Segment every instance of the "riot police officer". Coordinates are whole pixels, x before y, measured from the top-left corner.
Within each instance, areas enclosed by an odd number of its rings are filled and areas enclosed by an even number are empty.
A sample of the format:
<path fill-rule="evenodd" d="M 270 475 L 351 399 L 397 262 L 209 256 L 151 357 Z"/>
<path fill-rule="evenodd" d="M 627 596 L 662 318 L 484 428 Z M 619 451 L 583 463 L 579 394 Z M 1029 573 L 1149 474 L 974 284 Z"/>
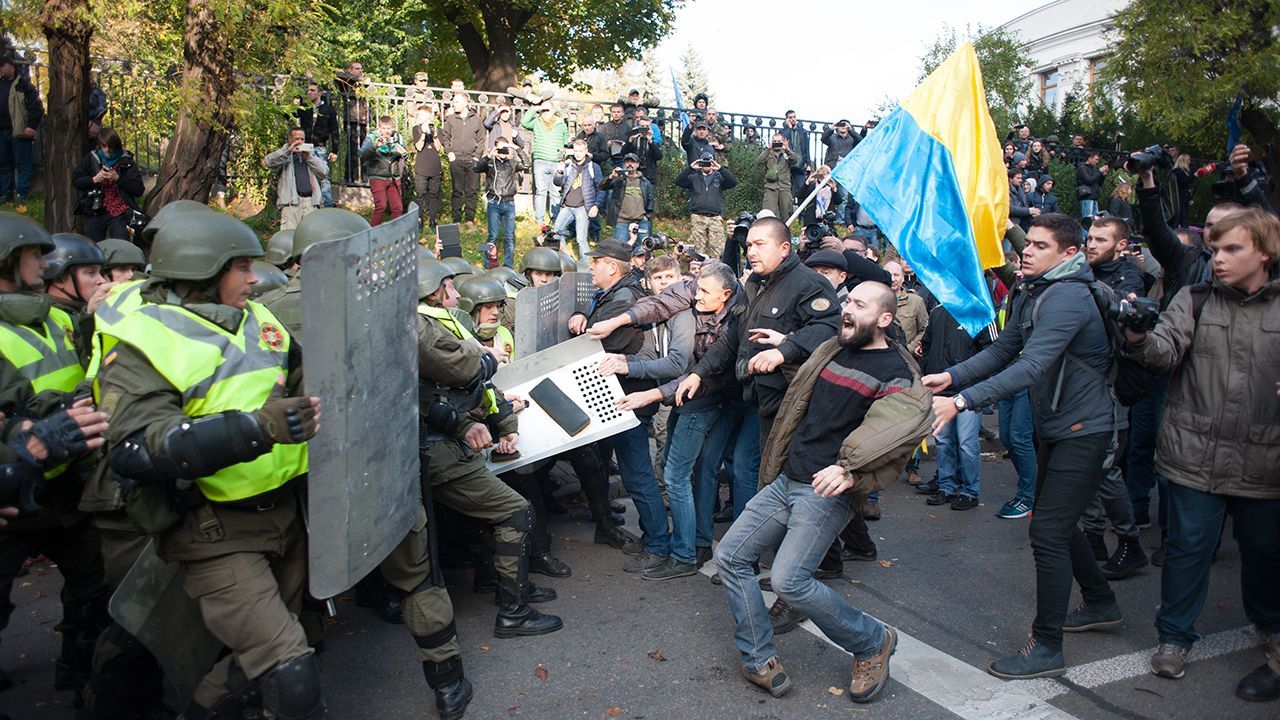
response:
<path fill-rule="evenodd" d="M 98 301 L 99 288 L 106 283 L 102 273 L 102 266 L 107 260 L 95 242 L 84 236 L 73 233 L 57 233 L 51 237 L 55 247 L 45 255 L 47 266 L 43 274 L 46 293 L 55 306 L 69 315 L 75 327 L 77 350 L 83 363 L 87 362 L 89 351 L 88 346 L 93 330 L 92 314 Z"/>
<path fill-rule="evenodd" d="M 300 493 L 307 467 L 306 440 L 315 434 L 319 415 L 319 398 L 301 396 L 301 355 L 286 328 L 263 306 L 248 299 L 255 281 L 251 261 L 264 254 L 259 239 L 242 221 L 212 211 L 184 214 L 179 222 L 165 221 L 152 236 L 152 277 L 134 287 L 141 301 L 126 312 L 98 315 L 102 355 L 97 378 L 100 403 L 114 423 L 107 434 L 109 468 L 128 486 L 160 494 L 167 502 L 151 502 L 146 524 L 156 533 L 160 557 L 183 566 L 185 592 L 198 602 L 206 628 L 230 651 L 202 680 L 184 714 L 188 719 L 216 717 L 253 699 L 278 718 L 327 718 L 320 687 L 319 668 L 297 616 L 305 589 L 306 553 Z"/>
<path fill-rule="evenodd" d="M 146 265 L 146 260 L 140 248 L 127 240 L 115 238 L 109 238 L 98 243 L 99 250 L 103 253 L 105 261 L 102 265 L 102 272 L 104 277 L 108 282 L 115 283 L 125 282 L 134 279 L 144 272 Z"/>
<path fill-rule="evenodd" d="M 444 306 L 445 301 L 458 296 L 453 287 L 453 271 L 441 262 L 427 261 L 419 265 L 419 373 L 424 460 L 428 465 L 433 499 L 440 504 L 489 525 L 493 540 L 495 566 L 499 576 L 496 594 L 499 608 L 493 633 L 499 638 L 552 633 L 564 627 L 560 617 L 541 613 L 528 603 L 553 599 L 555 594 L 528 581 L 530 548 L 529 533 L 534 521 L 532 508 L 526 500 L 488 471 L 482 451 L 493 446 L 500 452 L 515 452 L 518 441 L 517 422 L 510 402 L 502 399 L 488 382 L 497 368 L 497 359 L 474 341 L 470 334 Z M 453 369 L 464 363 L 479 363 L 483 371 L 460 378 Z M 445 332 L 424 332 L 424 322 L 431 329 Z"/>
<path fill-rule="evenodd" d="M 295 269 L 296 265 L 294 261 L 297 256 L 294 250 L 294 243 L 295 229 L 278 230 L 268 241 L 264 261 L 273 265 L 282 270 L 289 271 Z"/>
<path fill-rule="evenodd" d="M 290 234 L 292 243 L 286 259 L 296 268 L 300 263 L 304 251 L 313 244 L 323 241 L 350 237 L 370 229 L 369 223 L 358 214 L 341 208 L 321 208 L 308 213 Z M 292 334 L 300 337 L 302 333 L 302 311 L 301 276 L 299 272 L 294 272 L 286 286 L 263 294 L 261 300 Z"/>
<path fill-rule="evenodd" d="M 515 330 L 515 301 L 519 290 L 528 286 L 525 278 L 506 265 L 501 265 L 485 272 L 485 276 L 495 278 L 502 282 L 505 286 L 507 302 L 503 306 L 500 319 L 500 324 L 513 334 Z"/>

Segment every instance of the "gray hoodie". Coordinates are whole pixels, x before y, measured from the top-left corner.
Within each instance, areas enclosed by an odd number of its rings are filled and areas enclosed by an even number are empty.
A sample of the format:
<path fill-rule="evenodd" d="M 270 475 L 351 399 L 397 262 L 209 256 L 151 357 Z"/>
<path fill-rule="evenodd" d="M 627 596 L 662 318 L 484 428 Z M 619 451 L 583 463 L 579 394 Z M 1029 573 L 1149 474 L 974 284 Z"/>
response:
<path fill-rule="evenodd" d="M 974 408 L 1010 397 L 1023 388 L 1029 388 L 1035 430 L 1041 441 L 1052 441 L 1107 432 L 1127 427 L 1126 414 L 1113 396 L 1106 380 L 1111 374 L 1113 362 L 1110 340 L 1087 283 L 1094 279 L 1083 253 L 1078 253 L 1042 275 L 1026 278 L 1016 291 L 1007 323 L 996 342 L 974 357 L 947 370 L 969 406 Z M 1033 327 L 1033 311 L 1037 299 L 1044 296 Z"/>

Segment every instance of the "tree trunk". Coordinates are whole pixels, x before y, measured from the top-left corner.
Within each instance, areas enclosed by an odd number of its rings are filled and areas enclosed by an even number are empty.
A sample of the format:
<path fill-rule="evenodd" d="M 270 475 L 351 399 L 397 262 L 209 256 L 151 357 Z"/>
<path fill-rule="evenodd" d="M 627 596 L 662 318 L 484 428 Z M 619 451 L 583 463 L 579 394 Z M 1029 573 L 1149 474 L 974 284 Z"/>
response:
<path fill-rule="evenodd" d="M 519 85 L 519 63 L 516 48 L 516 39 L 536 11 L 518 8 L 507 2 L 483 3 L 480 9 L 483 24 L 483 32 L 475 26 L 459 6 L 449 6 L 445 12 L 446 19 L 454 25 L 455 33 L 471 68 L 474 88 L 494 92 L 505 92 L 507 88 Z"/>
<path fill-rule="evenodd" d="M 146 204 L 148 214 L 153 215 L 164 205 L 174 200 L 188 199 L 206 203 L 223 164 L 223 154 L 228 145 L 229 135 L 234 118 L 232 100 L 238 86 L 234 74 L 234 39 L 228 38 L 211 0 L 187 0 L 184 42 L 184 67 L 180 81 L 182 102 L 172 137 L 165 151 L 156 185 Z"/>
<path fill-rule="evenodd" d="M 93 29 L 90 20 L 89 0 L 47 0 L 42 7 L 40 19 L 47 42 L 49 63 L 47 105 L 50 110 L 45 116 L 43 154 L 45 201 L 44 223 L 50 232 L 73 232 L 79 229 L 79 219 L 74 212 L 80 193 L 71 186 L 72 170 L 90 148 L 87 131 L 90 84 L 90 60 L 89 47 Z"/>
<path fill-rule="evenodd" d="M 1245 108 L 1241 114 L 1241 123 L 1254 140 L 1253 147 L 1255 157 L 1261 155 L 1261 160 L 1273 179 L 1280 178 L 1280 129 L 1264 112 L 1251 108 Z M 1273 181 L 1271 189 L 1266 193 L 1273 208 L 1280 208 L 1280 183 Z"/>
<path fill-rule="evenodd" d="M 489 31 L 489 54 L 488 61 L 483 73 L 475 74 L 475 84 L 478 89 L 494 92 L 506 92 L 507 88 L 520 86 L 519 71 L 514 36 L 499 32 Z"/>

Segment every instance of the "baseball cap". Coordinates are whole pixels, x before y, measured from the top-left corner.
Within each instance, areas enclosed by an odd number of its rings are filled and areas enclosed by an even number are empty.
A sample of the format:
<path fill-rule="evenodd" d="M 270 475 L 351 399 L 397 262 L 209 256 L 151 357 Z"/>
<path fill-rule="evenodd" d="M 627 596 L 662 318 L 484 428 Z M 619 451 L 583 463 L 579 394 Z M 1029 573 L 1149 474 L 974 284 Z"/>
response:
<path fill-rule="evenodd" d="M 640 158 L 634 153 L 628 153 L 623 156 L 623 161 L 632 161 L 639 162 Z"/>
<path fill-rule="evenodd" d="M 606 239 L 599 242 L 594 249 L 584 254 L 588 257 L 605 257 L 610 258 L 624 262 L 630 262 L 632 255 L 632 250 L 629 245 L 620 241 L 612 239 Z"/>
<path fill-rule="evenodd" d="M 708 129 L 709 127 L 707 123 L 703 121 L 700 121 L 695 124 L 694 129 Z"/>
<path fill-rule="evenodd" d="M 429 77 L 428 73 L 424 71 L 419 71 L 414 74 L 414 81 L 428 81 Z"/>
<path fill-rule="evenodd" d="M 811 268 L 816 267 L 832 267 L 844 272 L 848 272 L 848 265 L 843 253 L 833 250 L 820 250 L 812 254 L 805 260 L 805 265 Z"/>

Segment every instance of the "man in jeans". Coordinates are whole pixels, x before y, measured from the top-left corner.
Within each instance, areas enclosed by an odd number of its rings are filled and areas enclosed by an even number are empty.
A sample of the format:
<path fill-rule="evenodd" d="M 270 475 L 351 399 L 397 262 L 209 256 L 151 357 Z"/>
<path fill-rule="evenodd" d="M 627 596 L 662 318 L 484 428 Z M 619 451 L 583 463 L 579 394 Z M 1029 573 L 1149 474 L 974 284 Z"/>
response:
<path fill-rule="evenodd" d="M 1243 606 L 1247 617 L 1265 637 L 1265 662 L 1239 681 L 1235 695 L 1251 702 L 1280 700 L 1280 462 L 1280 407 L 1275 359 L 1280 355 L 1275 323 L 1280 311 L 1280 282 L 1274 273 L 1280 253 L 1280 220 L 1273 214 L 1257 207 L 1238 211 L 1214 223 L 1207 240 L 1213 251 L 1213 281 L 1182 288 L 1149 334 L 1126 329 L 1126 354 L 1154 369 L 1172 371 L 1159 436 L 1156 469 L 1167 481 L 1167 521 L 1160 605 L 1155 619 L 1160 645 L 1151 659 L 1151 671 L 1161 677 L 1182 678 L 1188 652 L 1200 636 L 1193 627 L 1208 596 L 1211 566 L 1226 514 L 1230 514 L 1240 554 Z"/>
<path fill-rule="evenodd" d="M 623 546 L 623 552 L 641 559 L 627 565 L 634 572 L 641 572 L 664 562 L 670 554 L 670 536 L 666 513 L 653 469 L 649 449 L 649 425 L 656 410 L 650 407 L 635 412 L 641 424 L 601 442 L 605 450 L 611 448 L 615 454 L 623 485 L 636 507 L 643 536 L 641 543 L 629 543 Z M 623 314 L 645 293 L 630 270 L 631 247 L 612 239 L 605 239 L 589 254 L 592 283 L 597 288 L 586 313 L 576 313 L 570 318 L 569 329 L 572 334 L 582 334 L 591 326 Z M 646 344 L 645 330 L 633 327 L 619 329 L 602 341 L 605 352 L 635 356 Z M 623 377 L 619 380 L 622 390 L 628 394 L 654 387 L 654 382 Z"/>
<path fill-rule="evenodd" d="M 1067 671 L 1062 646 L 1062 634 L 1118 624 L 1122 616 L 1110 586 L 1104 579 L 1078 523 L 1102 484 L 1106 456 L 1124 427 L 1124 416 L 1107 382 L 1114 364 L 1108 333 L 1087 284 L 1093 276 L 1080 249 L 1081 227 L 1072 217 L 1049 212 L 1033 219 L 1022 256 L 1023 283 L 1019 286 L 1005 328 L 996 342 L 969 360 L 922 380 L 938 394 L 954 386 L 961 391 L 952 397 L 934 397 L 935 435 L 957 416 L 1029 388 L 1035 429 L 1039 440 L 1037 488 L 1029 535 L 1036 567 L 1037 611 L 1029 643 L 1018 653 L 993 661 L 987 669 L 995 676 L 1010 679 L 1062 676 Z M 1084 602 L 1068 615 L 1073 576 L 1080 585 Z"/>
<path fill-rule="evenodd" d="M 30 189 L 32 170 L 32 147 L 44 114 L 38 91 L 29 78 L 18 72 L 17 57 L 6 55 L 0 58 L 0 120 L 0 203 L 12 201 L 16 203 L 20 212 L 25 212 L 26 197 Z"/>
<path fill-rule="evenodd" d="M 552 222 L 556 217 L 556 192 L 553 181 L 556 173 L 557 163 L 561 160 L 564 146 L 569 140 L 568 128 L 564 120 L 548 102 L 544 101 L 534 112 L 524 112 L 520 126 L 532 132 L 532 148 L 534 199 L 534 223 L 542 225 L 549 212 Z"/>
<path fill-rule="evenodd" d="M 560 207 L 555 219 L 554 231 L 562 239 L 567 235 L 569 223 L 573 222 L 578 248 L 578 258 L 585 257 L 588 249 L 589 220 L 598 216 L 604 195 L 597 188 L 604 179 L 600 168 L 590 157 L 587 140 L 579 138 L 572 142 L 572 154 L 555 172 L 553 182 L 560 190 Z"/>
<path fill-rule="evenodd" d="M 741 655 L 743 677 L 777 697 L 789 691 L 791 682 L 775 652 L 772 626 L 752 569 L 764 552 L 777 548 L 772 567 L 772 588 L 781 599 L 808 615 L 833 642 L 854 656 L 849 692 L 854 703 L 873 701 L 889 679 L 889 661 L 896 648 L 897 632 L 850 605 L 839 593 L 815 579 L 812 574 L 828 547 L 853 516 L 865 494 L 893 482 L 930 426 L 930 393 L 921 382 L 915 363 L 899 345 L 887 342 L 885 332 L 894 319 L 896 300 L 890 287 L 870 281 L 854 287 L 844 305 L 839 335 L 821 344 L 794 376 L 762 455 L 762 486 L 716 548 L 715 557 L 736 622 L 735 643 Z"/>
<path fill-rule="evenodd" d="M 503 263 L 514 270 L 515 198 L 520 182 L 520 173 L 528 168 L 528 161 L 522 149 L 501 136 L 490 150 L 474 163 L 474 172 L 486 175 L 486 214 L 488 233 L 487 242 L 491 247 L 496 243 L 500 229 L 503 237 Z"/>

